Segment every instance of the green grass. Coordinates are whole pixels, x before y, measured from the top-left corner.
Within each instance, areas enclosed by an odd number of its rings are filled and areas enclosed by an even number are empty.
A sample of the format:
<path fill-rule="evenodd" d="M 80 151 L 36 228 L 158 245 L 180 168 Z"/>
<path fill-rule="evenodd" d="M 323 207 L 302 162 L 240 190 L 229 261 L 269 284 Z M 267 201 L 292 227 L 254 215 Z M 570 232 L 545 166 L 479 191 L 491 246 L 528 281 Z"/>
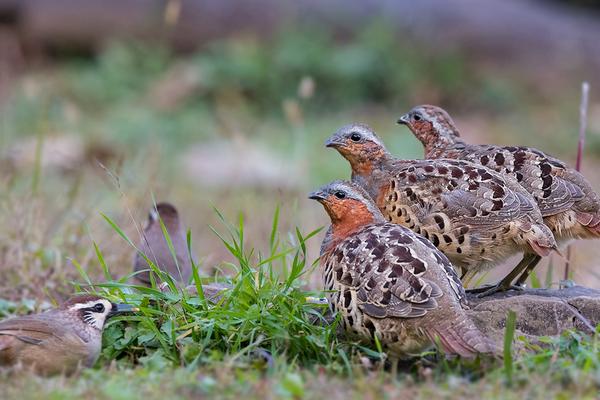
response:
<path fill-rule="evenodd" d="M 170 284 L 166 294 L 155 288 L 132 287 L 122 282 L 128 277 L 116 282 L 109 282 L 96 286 L 111 290 L 111 295 L 139 306 L 141 315 L 129 318 L 127 328 L 116 325 L 108 328 L 105 336 L 107 340 L 103 355 L 107 360 L 122 359 L 134 363 L 151 363 L 192 366 L 222 361 L 226 358 L 245 360 L 258 351 L 267 352 L 277 359 L 283 356 L 300 365 L 329 362 L 339 351 L 332 343 L 336 326 L 311 322 L 323 318 L 315 305 L 305 302 L 310 293 L 300 289 L 302 276 L 311 270 L 307 264 L 306 240 L 317 234 L 317 230 L 304 235 L 297 229 L 290 245 L 278 237 L 278 211 L 276 211 L 267 255 L 245 247 L 243 218 L 235 228 L 227 225 L 228 237 L 217 234 L 237 262 L 224 264 L 222 269 L 231 269 L 230 287 L 215 306 L 201 296 L 189 296 L 185 290 L 178 290 L 171 278 L 160 274 Z M 194 264 L 195 287 L 202 287 L 198 267 Z M 110 219 L 111 226 L 129 243 L 133 244 Z M 160 271 L 148 260 L 154 272 Z"/>
<path fill-rule="evenodd" d="M 517 354 L 512 348 L 515 315 L 507 317 L 504 362 L 487 358 L 474 360 L 446 359 L 435 351 L 424 353 L 423 357 L 401 367 L 399 376 L 392 376 L 376 344 L 367 345 L 348 341 L 336 334 L 336 323 L 325 319 L 326 310 L 323 306 L 307 303 L 306 296 L 319 296 L 323 293 L 304 290 L 305 278 L 315 266 L 307 258 L 307 246 L 319 231 L 303 234 L 298 230 L 282 237 L 279 230 L 279 208 L 273 216 L 266 254 L 257 251 L 245 235 L 246 227 L 242 217 L 232 226 L 218 213 L 222 225 L 213 230 L 236 261 L 221 266 L 232 271 L 227 280 L 231 287 L 218 302 L 212 303 L 200 296 L 191 296 L 184 290 L 178 290 L 170 278 L 152 267 L 171 287 L 165 291 L 126 284 L 127 276 L 115 281 L 100 249 L 95 252 L 107 281 L 90 286 L 90 277 L 82 270 L 80 284 L 75 283 L 75 290 L 93 291 L 113 299 L 137 305 L 140 309 L 139 314 L 114 318 L 105 330 L 103 350 L 96 368 L 69 378 L 41 378 L 29 375 L 0 373 L 0 382 L 4 381 L 4 398 L 111 398 L 185 398 L 203 395 L 222 398 L 271 396 L 293 398 L 322 396 L 327 392 L 334 398 L 412 393 L 417 398 L 434 395 L 439 396 L 500 398 L 553 396 L 557 397 L 592 398 L 600 388 L 600 331 L 591 337 L 577 332 L 566 332 L 559 338 L 547 338 L 536 344 L 523 342 L 525 348 Z M 0 312 L 7 314 L 32 310 L 31 302 L 2 302 Z M 106 223 L 130 246 L 135 245 L 117 224 L 105 216 Z M 201 276 L 195 264 L 193 281 L 197 286 L 215 278 Z"/>

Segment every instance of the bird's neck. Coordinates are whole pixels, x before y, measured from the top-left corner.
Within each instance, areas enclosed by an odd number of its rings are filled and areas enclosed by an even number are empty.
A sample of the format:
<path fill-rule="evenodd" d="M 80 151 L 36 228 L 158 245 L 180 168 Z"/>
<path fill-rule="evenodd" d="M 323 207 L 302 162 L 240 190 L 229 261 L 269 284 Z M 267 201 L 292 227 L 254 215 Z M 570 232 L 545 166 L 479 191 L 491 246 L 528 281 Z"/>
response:
<path fill-rule="evenodd" d="M 371 161 L 368 165 L 368 167 L 358 168 L 352 168 L 352 177 L 351 175 L 352 182 L 366 190 L 373 200 L 376 200 L 381 186 L 383 185 L 391 164 L 393 163 L 395 159 L 391 154 L 386 151 L 384 151 L 376 158 Z"/>
<path fill-rule="evenodd" d="M 163 216 L 162 219 L 165 226 L 169 232 L 177 232 L 179 229 L 179 218 L 171 216 Z"/>
<path fill-rule="evenodd" d="M 323 244 L 322 251 L 326 252 L 332 249 L 348 237 L 370 225 L 377 223 L 386 222 L 377 208 L 372 204 L 368 205 L 361 203 L 356 206 L 348 209 L 341 215 L 330 215 L 332 224 L 327 233 L 325 240 Z"/>
<path fill-rule="evenodd" d="M 425 158 L 442 158 L 446 157 L 448 153 L 458 149 L 464 147 L 464 142 L 459 137 L 457 133 L 446 134 L 444 135 L 432 131 L 430 135 L 426 135 L 426 138 L 422 142 L 424 146 L 424 150 Z"/>

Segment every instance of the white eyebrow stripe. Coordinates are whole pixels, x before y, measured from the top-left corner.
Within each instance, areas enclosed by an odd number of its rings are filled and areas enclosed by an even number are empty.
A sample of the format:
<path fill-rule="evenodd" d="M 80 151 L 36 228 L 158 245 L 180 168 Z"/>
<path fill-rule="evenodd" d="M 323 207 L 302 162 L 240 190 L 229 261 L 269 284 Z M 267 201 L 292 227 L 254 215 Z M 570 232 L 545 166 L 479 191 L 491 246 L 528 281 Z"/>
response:
<path fill-rule="evenodd" d="M 89 308 L 94 306 L 99 303 L 102 303 L 104 306 L 108 306 L 109 301 L 101 299 L 97 299 L 99 300 L 89 301 L 85 303 L 79 303 L 75 304 L 68 309 L 75 310 Z"/>

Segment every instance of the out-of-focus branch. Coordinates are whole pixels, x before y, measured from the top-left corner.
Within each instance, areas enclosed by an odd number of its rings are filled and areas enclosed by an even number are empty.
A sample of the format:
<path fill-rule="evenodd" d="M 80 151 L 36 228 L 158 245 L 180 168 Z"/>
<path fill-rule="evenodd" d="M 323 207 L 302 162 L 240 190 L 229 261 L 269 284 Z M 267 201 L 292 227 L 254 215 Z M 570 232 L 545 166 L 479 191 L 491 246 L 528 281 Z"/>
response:
<path fill-rule="evenodd" d="M 582 84 L 582 90 L 580 106 L 579 136 L 578 141 L 576 164 L 576 170 L 580 172 L 585 142 L 585 138 L 587 126 L 587 116 L 589 93 L 589 83 L 584 81 Z M 565 271 L 564 278 L 565 280 L 569 279 L 571 252 L 571 247 L 569 246 L 567 253 L 567 258 L 565 266 Z"/>

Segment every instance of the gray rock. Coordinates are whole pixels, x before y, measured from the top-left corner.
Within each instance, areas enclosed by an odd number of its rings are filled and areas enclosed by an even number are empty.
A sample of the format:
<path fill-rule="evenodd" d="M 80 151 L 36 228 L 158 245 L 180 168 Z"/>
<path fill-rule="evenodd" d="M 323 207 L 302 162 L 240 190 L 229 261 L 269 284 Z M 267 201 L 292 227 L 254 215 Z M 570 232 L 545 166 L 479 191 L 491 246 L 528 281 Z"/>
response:
<path fill-rule="evenodd" d="M 574 286 L 569 288 L 559 289 L 529 289 L 499 293 L 481 299 L 469 294 L 469 308 L 467 312 L 481 331 L 502 346 L 508 312 L 512 309 L 516 314 L 516 326 L 515 337 L 524 336 L 530 343 L 535 343 L 543 336 L 557 336 L 569 329 L 574 329 L 587 333 L 593 333 L 594 327 L 600 324 L 600 290 L 593 289 L 580 286 Z M 326 312 L 322 319 L 314 318 L 314 323 L 323 324 L 332 323 L 334 319 L 332 313 Z"/>
<path fill-rule="evenodd" d="M 600 322 L 600 290 L 592 289 L 580 286 L 574 286 L 569 288 L 559 289 L 528 289 L 521 291 L 510 291 L 479 299 L 474 296 L 469 296 L 469 314 L 480 329 L 491 338 L 502 343 L 504 335 L 506 319 L 510 309 L 516 312 L 516 328 L 515 337 L 522 335 L 529 340 L 535 342 L 540 336 L 556 336 L 569 329 L 576 329 L 590 334 Z"/>

